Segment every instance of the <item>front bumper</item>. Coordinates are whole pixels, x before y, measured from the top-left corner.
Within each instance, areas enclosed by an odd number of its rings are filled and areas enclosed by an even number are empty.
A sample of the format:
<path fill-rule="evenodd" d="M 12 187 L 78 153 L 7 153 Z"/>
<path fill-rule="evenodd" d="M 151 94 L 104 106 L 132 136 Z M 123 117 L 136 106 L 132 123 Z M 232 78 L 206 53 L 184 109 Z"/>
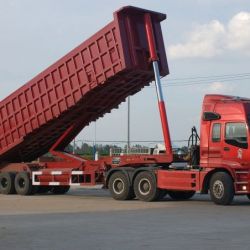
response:
<path fill-rule="evenodd" d="M 235 173 L 235 179 L 234 183 L 235 193 L 236 195 L 249 194 L 250 194 L 250 169 L 245 169 L 247 170 L 236 170 Z"/>

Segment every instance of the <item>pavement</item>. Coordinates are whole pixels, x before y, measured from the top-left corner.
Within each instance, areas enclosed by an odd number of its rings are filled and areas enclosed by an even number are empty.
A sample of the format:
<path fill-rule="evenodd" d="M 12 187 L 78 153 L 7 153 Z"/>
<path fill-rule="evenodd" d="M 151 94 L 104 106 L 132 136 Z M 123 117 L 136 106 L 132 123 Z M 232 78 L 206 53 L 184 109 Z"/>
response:
<path fill-rule="evenodd" d="M 82 249 L 87 250 L 132 249 L 171 249 L 250 249 L 249 239 L 250 231 L 250 202 L 245 196 L 237 197 L 231 206 L 218 206 L 211 202 L 208 195 L 195 195 L 190 201 L 173 201 L 166 197 L 163 201 L 148 203 L 135 200 L 131 201 L 116 201 L 111 198 L 107 190 L 92 190 L 74 189 L 65 195 L 39 195 L 23 197 L 16 195 L 0 195 L 0 250 L 25 249 L 42 249 L 55 250 Z"/>

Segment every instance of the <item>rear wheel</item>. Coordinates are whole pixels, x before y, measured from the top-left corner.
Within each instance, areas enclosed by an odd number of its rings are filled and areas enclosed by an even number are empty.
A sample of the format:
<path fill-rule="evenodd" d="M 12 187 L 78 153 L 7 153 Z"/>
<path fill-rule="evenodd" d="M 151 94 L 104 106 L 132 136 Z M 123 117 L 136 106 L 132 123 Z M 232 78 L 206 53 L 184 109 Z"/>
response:
<path fill-rule="evenodd" d="M 52 186 L 51 192 L 54 194 L 58 194 L 58 195 L 67 193 L 69 191 L 70 187 L 71 186 L 54 186 L 53 188 Z"/>
<path fill-rule="evenodd" d="M 168 191 L 169 196 L 174 200 L 187 200 L 193 197 L 195 193 L 195 191 Z"/>
<path fill-rule="evenodd" d="M 31 195 L 33 192 L 33 188 L 31 179 L 28 173 L 24 172 L 21 172 L 17 174 L 15 178 L 15 188 L 17 193 L 21 195 Z"/>
<path fill-rule="evenodd" d="M 214 202 L 215 203 L 221 205 L 230 205 L 234 197 L 234 186 L 233 181 L 231 177 L 228 173 L 224 172 L 218 172 L 214 174 L 213 175 L 210 181 L 210 194 L 211 198 Z"/>
<path fill-rule="evenodd" d="M 159 199 L 160 195 L 160 189 L 157 188 L 157 185 L 155 176 L 151 173 L 147 171 L 143 171 L 145 172 L 141 172 L 135 177 L 134 184 L 134 191 L 137 198 L 143 201 L 153 201 Z"/>
<path fill-rule="evenodd" d="M 14 182 L 15 178 L 15 174 L 14 173 L 10 173 L 9 172 L 5 173 L 1 173 L 0 176 L 0 193 L 5 194 L 14 194 L 16 192 Z"/>
<path fill-rule="evenodd" d="M 117 200 L 129 200 L 134 198 L 135 197 L 134 192 L 127 176 L 123 172 L 119 171 L 118 172 L 114 172 L 111 176 L 108 183 L 108 187 L 112 197 Z"/>

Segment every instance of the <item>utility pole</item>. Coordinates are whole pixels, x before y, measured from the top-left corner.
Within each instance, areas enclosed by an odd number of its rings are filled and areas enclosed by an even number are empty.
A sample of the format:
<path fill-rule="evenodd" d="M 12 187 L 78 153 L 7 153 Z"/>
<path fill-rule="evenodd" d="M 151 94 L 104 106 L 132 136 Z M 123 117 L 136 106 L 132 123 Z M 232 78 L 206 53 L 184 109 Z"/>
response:
<path fill-rule="evenodd" d="M 99 158 L 97 149 L 96 144 L 96 122 L 95 120 L 94 129 L 94 160 L 98 160 L 98 158 Z"/>

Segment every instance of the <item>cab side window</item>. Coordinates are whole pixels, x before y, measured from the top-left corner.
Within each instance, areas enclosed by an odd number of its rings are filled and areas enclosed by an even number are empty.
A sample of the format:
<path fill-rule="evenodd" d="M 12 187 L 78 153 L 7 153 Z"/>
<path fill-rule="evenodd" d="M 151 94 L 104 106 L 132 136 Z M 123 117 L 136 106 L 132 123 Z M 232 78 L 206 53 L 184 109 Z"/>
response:
<path fill-rule="evenodd" d="M 212 134 L 212 141 L 215 142 L 220 142 L 221 140 L 221 124 L 219 123 L 215 123 L 214 125 L 213 123 Z"/>
<path fill-rule="evenodd" d="M 246 149 L 248 148 L 247 135 L 247 131 L 246 124 L 244 123 L 228 123 L 226 124 L 225 137 L 225 142 L 231 145 L 242 148 Z"/>

